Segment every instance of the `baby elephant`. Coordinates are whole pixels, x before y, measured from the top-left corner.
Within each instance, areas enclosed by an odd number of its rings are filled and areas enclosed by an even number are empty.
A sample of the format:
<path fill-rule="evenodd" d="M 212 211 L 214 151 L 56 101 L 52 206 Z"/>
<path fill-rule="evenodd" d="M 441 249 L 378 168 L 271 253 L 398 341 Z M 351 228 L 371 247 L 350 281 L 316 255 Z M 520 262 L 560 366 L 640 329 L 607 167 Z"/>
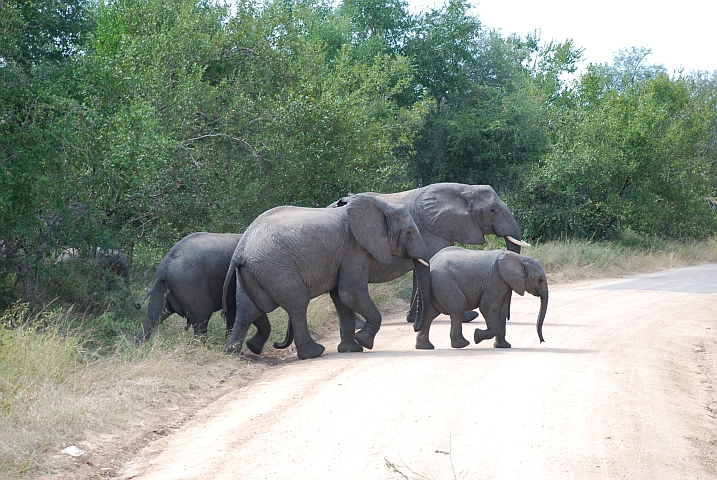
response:
<path fill-rule="evenodd" d="M 495 337 L 494 348 L 511 348 L 510 344 L 505 340 L 506 330 L 506 320 L 510 318 L 510 308 L 511 290 L 522 296 L 526 290 L 533 295 L 542 298 L 537 323 L 537 330 L 540 341 L 543 342 L 542 327 L 548 305 L 548 287 L 545 273 L 539 262 L 532 258 L 504 250 L 482 251 L 470 250 L 457 247 L 447 247 L 437 253 L 430 261 L 431 299 L 424 322 L 415 324 L 414 328 L 417 332 L 416 349 L 434 349 L 429 340 L 429 332 L 432 321 L 441 313 L 451 315 L 450 339 L 452 348 L 462 348 L 470 344 L 462 335 L 463 314 L 478 307 L 489 329 L 485 330 L 477 328 L 474 334 L 475 343 Z"/>

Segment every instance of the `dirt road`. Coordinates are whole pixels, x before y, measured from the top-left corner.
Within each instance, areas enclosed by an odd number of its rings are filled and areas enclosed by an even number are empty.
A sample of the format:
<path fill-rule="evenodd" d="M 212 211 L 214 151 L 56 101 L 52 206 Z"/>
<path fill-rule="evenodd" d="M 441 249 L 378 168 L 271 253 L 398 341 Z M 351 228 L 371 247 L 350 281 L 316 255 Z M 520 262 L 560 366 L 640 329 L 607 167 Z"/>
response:
<path fill-rule="evenodd" d="M 435 351 L 415 351 L 412 327 L 399 316 L 386 317 L 373 351 L 356 354 L 336 354 L 337 338 L 324 342 L 328 352 L 318 359 L 292 362 L 266 371 L 257 382 L 229 393 L 201 411 L 180 430 L 153 443 L 121 471 L 122 478 L 147 479 L 415 479 L 717 479 L 717 264 L 625 279 L 553 286 L 544 330 L 546 343 L 539 344 L 535 327 L 540 299 L 514 296 L 507 338 L 514 347 L 509 350 L 492 349 L 492 341 L 458 350 L 450 349 L 447 316 L 435 320 L 431 333 Z M 473 331 L 478 320 L 464 326 L 464 335 L 471 340 Z"/>

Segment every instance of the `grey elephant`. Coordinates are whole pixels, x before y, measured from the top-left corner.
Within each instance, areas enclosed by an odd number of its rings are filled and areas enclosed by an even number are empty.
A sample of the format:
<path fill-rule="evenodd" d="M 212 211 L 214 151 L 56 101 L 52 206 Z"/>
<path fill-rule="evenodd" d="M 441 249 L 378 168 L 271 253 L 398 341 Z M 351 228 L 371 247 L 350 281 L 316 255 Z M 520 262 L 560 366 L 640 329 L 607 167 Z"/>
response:
<path fill-rule="evenodd" d="M 416 349 L 434 349 L 428 338 L 432 321 L 441 313 L 451 315 L 450 339 L 452 348 L 462 348 L 470 344 L 462 335 L 463 312 L 477 307 L 483 315 L 488 328 L 484 330 L 476 328 L 474 335 L 475 343 L 495 337 L 494 348 L 510 348 L 511 344 L 506 341 L 506 320 L 510 318 L 510 298 L 512 290 L 522 296 L 526 291 L 542 299 L 537 321 L 538 338 L 543 342 L 542 328 L 548 306 L 548 286 L 545 272 L 538 261 L 526 256 L 503 250 L 478 251 L 449 246 L 437 253 L 430 261 L 431 299 L 424 320 L 419 319 L 413 326 L 417 330 Z"/>
<path fill-rule="evenodd" d="M 209 318 L 215 312 L 222 309 L 222 287 L 232 255 L 242 234 L 226 234 L 198 232 L 186 236 L 176 243 L 164 257 L 157 268 L 152 286 L 140 303 L 134 306 L 139 309 L 149 297 L 147 317 L 137 338 L 140 343 L 146 341 L 157 326 L 174 312 L 187 319 L 187 328 L 192 325 L 195 335 L 206 335 Z M 257 328 L 257 334 L 246 343 L 251 351 L 258 354 L 269 337 L 271 330 L 268 318 L 261 314 L 254 323 Z M 233 325 L 235 313 L 235 287 L 232 281 L 228 293 L 230 297 L 227 303 L 226 331 L 228 336 Z"/>
<path fill-rule="evenodd" d="M 507 250 L 520 253 L 520 247 L 530 245 L 522 241 L 521 230 L 509 209 L 490 185 L 471 185 L 455 183 L 439 183 L 407 191 L 390 194 L 369 193 L 378 198 L 403 205 L 408 209 L 426 244 L 429 256 L 433 256 L 440 250 L 456 243 L 469 244 L 484 244 L 485 235 L 492 234 L 505 238 Z M 412 270 L 414 265 L 411 261 L 395 257 L 388 263 L 374 262 L 370 267 L 369 283 L 380 283 L 395 279 Z M 407 317 L 408 322 L 415 318 L 416 298 L 416 284 L 414 275 L 414 285 L 411 310 Z M 330 207 L 340 207 L 346 204 L 350 196 L 333 203 Z M 472 312 L 467 312 L 464 320 L 469 321 L 478 316 Z"/>
<path fill-rule="evenodd" d="M 122 277 L 124 281 L 125 286 L 129 288 L 130 282 L 130 268 L 129 263 L 125 255 L 117 249 L 104 249 L 100 247 L 96 247 L 92 260 L 97 266 Z M 60 254 L 56 260 L 55 264 L 79 261 L 82 257 L 80 249 L 75 248 L 67 248 Z"/>
<path fill-rule="evenodd" d="M 232 275 L 237 271 L 236 292 L 236 320 L 226 348 L 230 351 L 240 350 L 249 324 L 263 313 L 268 313 L 280 306 L 287 312 L 299 359 L 319 357 L 325 348 L 313 340 L 308 330 L 306 314 L 309 301 L 319 295 L 329 292 L 339 314 L 341 342 L 338 347 L 339 352 L 356 352 L 373 347 L 375 336 L 381 326 L 381 315 L 369 296 L 368 283 L 371 266 L 376 263 L 390 263 L 394 257 L 422 262 L 427 273 L 427 249 L 416 225 L 406 207 L 390 203 L 372 195 L 358 194 L 348 199 L 345 208 L 306 208 L 286 206 L 274 208 L 257 217 L 244 233 L 236 248 L 224 282 L 224 299 L 228 299 L 228 290 Z M 427 275 L 418 275 L 418 295 L 430 296 L 430 281 Z M 367 322 L 359 332 L 354 331 L 354 311 L 365 317 Z"/>

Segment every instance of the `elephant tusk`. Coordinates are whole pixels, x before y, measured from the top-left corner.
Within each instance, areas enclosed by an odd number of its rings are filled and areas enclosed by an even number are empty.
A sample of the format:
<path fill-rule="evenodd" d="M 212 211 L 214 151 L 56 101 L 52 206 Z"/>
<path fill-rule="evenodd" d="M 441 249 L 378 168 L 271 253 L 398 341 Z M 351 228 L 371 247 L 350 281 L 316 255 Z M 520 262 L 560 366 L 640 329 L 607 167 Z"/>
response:
<path fill-rule="evenodd" d="M 505 238 L 511 242 L 517 245 L 524 247 L 529 247 L 532 245 L 528 243 L 521 240 L 518 240 L 509 235 L 506 235 Z"/>
<path fill-rule="evenodd" d="M 416 260 L 421 263 L 423 265 L 427 267 L 429 267 L 429 264 L 424 260 L 419 258 L 419 259 Z"/>

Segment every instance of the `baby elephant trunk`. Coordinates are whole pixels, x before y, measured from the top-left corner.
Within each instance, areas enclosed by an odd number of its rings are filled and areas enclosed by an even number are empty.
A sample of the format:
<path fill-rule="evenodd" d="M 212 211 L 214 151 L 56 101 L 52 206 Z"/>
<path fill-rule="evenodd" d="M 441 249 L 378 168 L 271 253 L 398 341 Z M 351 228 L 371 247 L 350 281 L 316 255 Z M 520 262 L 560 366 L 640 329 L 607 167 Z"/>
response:
<path fill-rule="evenodd" d="M 545 341 L 542 334 L 542 328 L 546 313 L 547 309 L 548 301 L 548 293 L 546 292 L 540 296 L 541 300 L 541 304 L 539 313 L 537 321 L 537 332 L 541 343 Z"/>

